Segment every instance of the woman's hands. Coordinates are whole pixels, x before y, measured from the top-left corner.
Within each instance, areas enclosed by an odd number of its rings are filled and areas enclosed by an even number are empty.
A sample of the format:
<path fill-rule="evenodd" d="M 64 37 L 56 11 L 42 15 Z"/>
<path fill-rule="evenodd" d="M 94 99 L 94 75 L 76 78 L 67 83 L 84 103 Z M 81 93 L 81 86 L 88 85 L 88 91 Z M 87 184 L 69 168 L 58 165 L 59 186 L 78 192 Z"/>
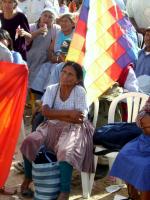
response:
<path fill-rule="evenodd" d="M 37 31 L 40 36 L 41 33 L 44 37 L 48 32 L 48 29 L 46 24 L 44 24 L 44 25 L 40 27 Z"/>
<path fill-rule="evenodd" d="M 61 54 L 60 55 L 56 55 L 56 54 L 52 52 L 50 56 L 49 57 L 49 58 L 52 63 L 60 63 L 65 61 L 65 56 Z"/>
<path fill-rule="evenodd" d="M 66 54 L 62 54 L 62 52 L 59 57 L 60 57 L 60 61 L 63 62 L 65 62 L 66 56 Z"/>
<path fill-rule="evenodd" d="M 16 38 L 17 40 L 19 36 L 22 37 L 26 37 L 24 38 L 31 39 L 32 37 L 32 35 L 19 26 L 18 27 L 16 30 L 15 40 Z"/>
<path fill-rule="evenodd" d="M 79 123 L 77 124 L 83 123 L 85 117 L 83 112 L 74 110 L 73 110 L 71 111 L 70 112 L 70 119 L 71 119 L 73 123 Z"/>
<path fill-rule="evenodd" d="M 42 105 L 42 112 L 43 116 L 47 117 L 50 120 L 57 120 L 73 123 L 78 124 L 82 124 L 84 120 L 85 117 L 83 112 L 75 110 L 57 110 L 49 108 L 49 106 L 48 105 L 44 105 L 43 107 Z"/>
<path fill-rule="evenodd" d="M 140 122 L 141 122 L 141 128 L 143 129 L 144 133 L 150 135 L 150 115 L 146 114 L 148 115 L 146 115 L 142 118 Z"/>

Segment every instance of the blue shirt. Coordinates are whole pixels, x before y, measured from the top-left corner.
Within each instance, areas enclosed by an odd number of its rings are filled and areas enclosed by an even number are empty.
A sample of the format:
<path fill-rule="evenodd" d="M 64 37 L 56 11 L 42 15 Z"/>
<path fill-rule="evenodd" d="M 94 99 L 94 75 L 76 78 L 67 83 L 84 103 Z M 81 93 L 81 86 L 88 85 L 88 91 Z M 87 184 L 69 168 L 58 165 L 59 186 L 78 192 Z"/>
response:
<path fill-rule="evenodd" d="M 145 50 L 143 49 L 139 52 L 139 56 L 136 64 L 135 73 L 137 77 L 141 76 L 142 75 L 146 75 L 150 76 L 150 54 L 146 54 Z"/>

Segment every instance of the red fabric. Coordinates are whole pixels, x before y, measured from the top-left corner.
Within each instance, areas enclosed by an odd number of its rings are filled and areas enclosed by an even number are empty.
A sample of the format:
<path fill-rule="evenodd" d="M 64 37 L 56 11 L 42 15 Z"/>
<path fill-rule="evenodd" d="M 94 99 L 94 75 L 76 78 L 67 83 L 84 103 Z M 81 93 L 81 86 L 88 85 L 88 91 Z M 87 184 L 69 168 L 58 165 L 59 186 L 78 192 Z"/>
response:
<path fill-rule="evenodd" d="M 10 168 L 17 141 L 19 134 L 21 126 L 21 123 L 23 115 L 25 102 L 26 98 L 27 88 L 28 70 L 26 65 L 20 65 L 12 63 L 4 62 L 0 62 L 0 188 L 4 185 L 9 173 Z"/>
<path fill-rule="evenodd" d="M 121 74 L 118 80 L 119 85 L 122 87 L 124 87 L 124 85 L 125 83 L 130 69 L 133 68 L 133 64 L 132 63 L 130 64 L 125 68 L 124 69 Z M 122 119 L 123 121 L 127 121 L 128 114 L 127 111 L 127 104 L 125 103 L 121 103 L 122 111 Z"/>
<path fill-rule="evenodd" d="M 68 6 L 69 8 L 69 12 L 73 12 L 72 13 L 77 11 L 77 7 L 75 2 L 70 2 Z"/>
<path fill-rule="evenodd" d="M 133 68 L 133 64 L 129 64 L 126 68 L 124 68 L 118 80 L 119 85 L 122 87 L 124 87 L 124 85 L 125 83 L 130 69 Z"/>

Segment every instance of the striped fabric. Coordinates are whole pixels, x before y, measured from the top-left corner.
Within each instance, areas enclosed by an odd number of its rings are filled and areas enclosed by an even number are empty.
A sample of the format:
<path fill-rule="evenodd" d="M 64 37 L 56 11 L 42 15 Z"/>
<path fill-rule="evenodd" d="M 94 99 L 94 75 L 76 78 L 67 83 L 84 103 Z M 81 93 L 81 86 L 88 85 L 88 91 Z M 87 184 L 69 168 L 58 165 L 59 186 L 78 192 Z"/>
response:
<path fill-rule="evenodd" d="M 58 162 L 54 162 L 41 164 L 35 164 L 33 161 L 32 166 L 32 173 L 34 185 L 35 187 L 34 200 L 56 200 L 60 190 L 60 175 L 59 164 Z"/>
<path fill-rule="evenodd" d="M 83 70 L 84 70 L 85 77 L 84 81 L 87 92 L 87 96 L 90 103 L 96 98 L 100 96 L 115 83 L 126 66 L 130 63 L 135 61 L 137 57 L 138 50 L 134 40 L 136 36 L 135 31 L 127 16 L 124 15 L 114 1 L 110 0 L 84 0 L 82 6 L 78 22 L 73 37 L 66 60 L 70 60 L 79 63 L 84 66 Z"/>

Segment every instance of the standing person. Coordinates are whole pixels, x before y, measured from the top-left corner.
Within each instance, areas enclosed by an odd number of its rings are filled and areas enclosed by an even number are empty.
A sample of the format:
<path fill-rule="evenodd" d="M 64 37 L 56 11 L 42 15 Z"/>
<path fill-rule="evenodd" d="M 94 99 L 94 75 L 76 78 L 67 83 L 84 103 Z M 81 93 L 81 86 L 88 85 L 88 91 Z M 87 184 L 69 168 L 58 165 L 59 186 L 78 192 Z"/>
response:
<path fill-rule="evenodd" d="M 18 0 L 2 0 L 2 13 L 0 13 L 0 17 L 2 28 L 8 31 L 11 37 L 13 42 L 13 46 L 14 50 L 20 52 L 20 53 L 25 61 L 26 59 L 26 47 L 25 38 L 30 39 L 31 37 L 29 26 L 27 19 L 24 14 L 17 11 L 16 9 L 18 2 Z"/>
<path fill-rule="evenodd" d="M 83 86 L 83 74 L 82 67 L 76 63 L 72 62 L 67 62 L 64 66 L 61 73 L 60 80 L 60 84 L 52 85 L 48 87 L 44 96 L 43 103 L 42 111 L 44 116 L 49 119 L 44 126 L 38 127 L 35 132 L 31 133 L 23 142 L 21 149 L 24 156 L 31 161 L 35 160 L 36 155 L 41 145 L 44 144 L 48 149 L 52 149 L 56 154 L 58 160 L 60 164 L 60 194 L 57 200 L 68 200 L 70 191 L 72 174 L 73 167 L 80 171 L 89 172 L 89 173 L 94 171 L 93 148 L 93 143 L 92 136 L 94 131 L 93 127 L 87 119 L 87 115 L 88 111 L 86 97 L 86 92 Z"/>
<path fill-rule="evenodd" d="M 37 75 L 41 68 L 43 63 L 49 62 L 47 61 L 49 60 L 48 55 L 49 49 L 53 49 L 53 44 L 55 41 L 57 35 L 60 30 L 60 26 L 55 24 L 56 17 L 55 12 L 54 10 L 48 7 L 42 11 L 42 12 L 40 17 L 36 23 L 30 24 L 30 28 L 32 36 L 31 46 L 30 49 L 27 53 L 27 61 L 29 69 L 29 89 L 33 81 Z"/>
<path fill-rule="evenodd" d="M 64 13 L 69 13 L 69 9 L 67 5 L 67 1 L 65 0 L 59 0 L 59 15 L 66 14 Z"/>
<path fill-rule="evenodd" d="M 58 0 L 37 0 L 39 1 L 35 0 L 19 0 L 18 6 L 21 11 L 26 15 L 29 22 L 30 23 L 35 23 L 37 19 L 39 19 L 42 10 L 47 7 L 54 9 L 57 14 L 59 13 L 59 7 Z"/>

